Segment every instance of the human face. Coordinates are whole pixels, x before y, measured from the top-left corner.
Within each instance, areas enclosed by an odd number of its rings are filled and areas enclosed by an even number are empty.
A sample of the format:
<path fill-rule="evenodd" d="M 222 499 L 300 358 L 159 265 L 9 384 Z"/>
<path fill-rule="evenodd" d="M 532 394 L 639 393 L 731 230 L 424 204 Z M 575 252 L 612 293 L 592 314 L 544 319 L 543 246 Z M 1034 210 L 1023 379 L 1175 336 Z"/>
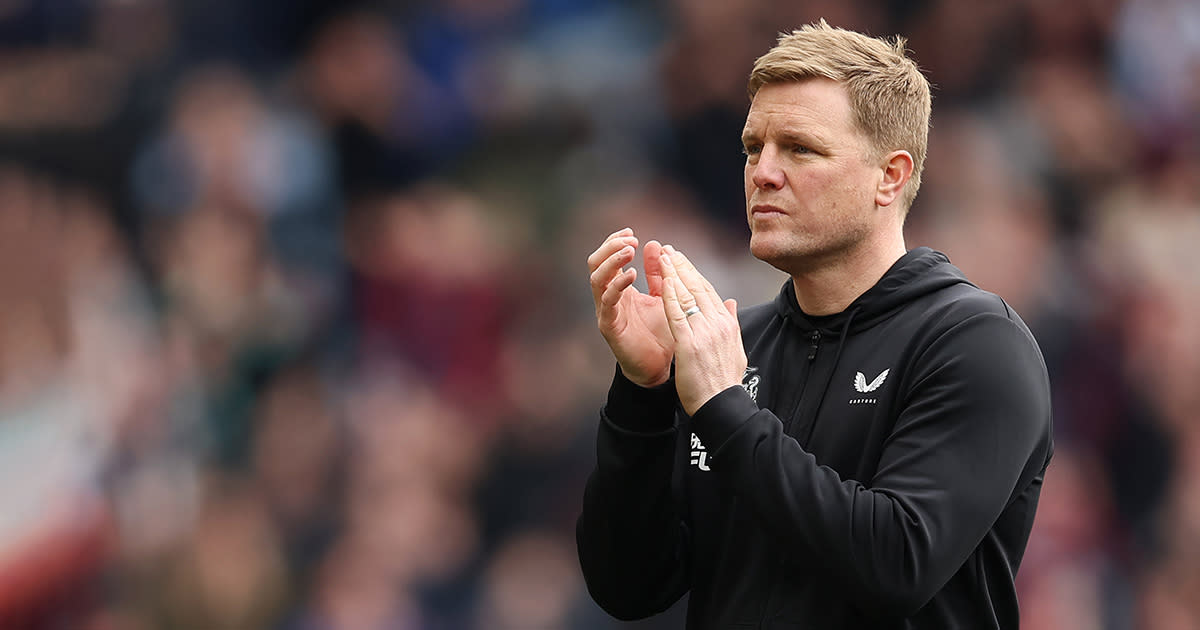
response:
<path fill-rule="evenodd" d="M 880 226 L 880 215 L 875 204 L 875 194 L 884 172 L 875 162 L 869 140 L 854 122 L 850 100 L 845 88 L 832 80 L 816 78 L 795 82 L 763 85 L 752 100 L 742 138 L 746 156 L 744 179 L 752 255 L 792 275 L 821 268 L 856 252 Z"/>

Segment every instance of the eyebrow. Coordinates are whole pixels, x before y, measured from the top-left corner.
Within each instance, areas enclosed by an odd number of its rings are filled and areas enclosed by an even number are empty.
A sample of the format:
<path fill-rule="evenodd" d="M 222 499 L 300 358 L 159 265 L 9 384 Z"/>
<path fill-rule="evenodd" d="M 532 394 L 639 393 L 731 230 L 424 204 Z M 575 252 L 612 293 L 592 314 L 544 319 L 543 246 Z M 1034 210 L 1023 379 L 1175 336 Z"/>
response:
<path fill-rule="evenodd" d="M 779 141 L 785 143 L 793 143 L 800 144 L 815 149 L 828 148 L 828 142 L 817 133 L 806 131 L 801 131 L 790 128 L 784 128 L 774 134 Z M 743 144 L 749 144 L 755 141 L 762 141 L 758 133 L 745 129 L 741 135 L 741 140 Z"/>

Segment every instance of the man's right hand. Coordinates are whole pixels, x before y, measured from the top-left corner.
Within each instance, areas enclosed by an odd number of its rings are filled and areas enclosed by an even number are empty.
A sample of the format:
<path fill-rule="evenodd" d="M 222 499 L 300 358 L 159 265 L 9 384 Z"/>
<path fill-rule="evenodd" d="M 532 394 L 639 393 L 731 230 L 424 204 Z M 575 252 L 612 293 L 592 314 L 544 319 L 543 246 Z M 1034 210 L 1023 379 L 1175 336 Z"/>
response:
<path fill-rule="evenodd" d="M 634 259 L 638 241 L 629 227 L 612 234 L 588 258 L 591 286 L 599 329 L 617 360 L 625 376 L 631 381 L 644 387 L 653 387 L 669 380 L 671 363 L 674 353 L 674 342 L 664 312 L 662 300 L 663 275 L 660 260 L 663 246 L 653 240 L 646 243 L 643 257 L 649 294 L 642 294 L 633 284 L 637 269 L 623 267 Z"/>

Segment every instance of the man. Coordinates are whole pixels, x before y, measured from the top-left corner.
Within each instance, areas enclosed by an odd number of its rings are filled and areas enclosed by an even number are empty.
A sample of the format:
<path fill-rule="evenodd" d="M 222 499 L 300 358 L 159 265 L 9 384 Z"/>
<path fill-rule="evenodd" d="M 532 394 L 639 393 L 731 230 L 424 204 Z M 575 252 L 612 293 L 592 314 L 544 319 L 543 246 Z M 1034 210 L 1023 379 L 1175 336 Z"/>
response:
<path fill-rule="evenodd" d="M 788 34 L 755 64 L 748 84 L 752 100 L 743 134 L 747 209 L 753 255 L 792 276 L 774 302 L 742 310 L 717 292 L 679 250 L 649 240 L 643 248 L 648 295 L 636 291 L 631 263 L 639 241 L 629 228 L 612 234 L 588 259 L 598 325 L 619 364 L 599 426 L 597 465 L 587 485 L 577 532 L 580 561 L 591 595 L 608 613 L 626 620 L 654 615 L 690 592 L 687 628 L 1018 628 L 1019 619 L 1013 579 L 1025 548 L 1052 448 L 1048 381 L 1041 353 L 1024 323 L 999 297 L 976 288 L 941 254 L 923 247 L 906 252 L 901 225 L 919 186 L 930 113 L 929 86 L 898 40 L 888 43 L 822 23 Z"/>

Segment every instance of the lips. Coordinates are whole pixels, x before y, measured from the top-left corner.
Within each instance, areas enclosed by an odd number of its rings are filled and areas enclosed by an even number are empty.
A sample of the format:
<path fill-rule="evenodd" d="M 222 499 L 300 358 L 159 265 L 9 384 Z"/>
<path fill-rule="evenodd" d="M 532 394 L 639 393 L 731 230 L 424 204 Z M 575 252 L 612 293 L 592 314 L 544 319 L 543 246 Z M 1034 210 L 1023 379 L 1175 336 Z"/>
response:
<path fill-rule="evenodd" d="M 755 216 L 787 215 L 781 208 L 767 204 L 757 204 L 751 207 L 751 214 Z"/>

